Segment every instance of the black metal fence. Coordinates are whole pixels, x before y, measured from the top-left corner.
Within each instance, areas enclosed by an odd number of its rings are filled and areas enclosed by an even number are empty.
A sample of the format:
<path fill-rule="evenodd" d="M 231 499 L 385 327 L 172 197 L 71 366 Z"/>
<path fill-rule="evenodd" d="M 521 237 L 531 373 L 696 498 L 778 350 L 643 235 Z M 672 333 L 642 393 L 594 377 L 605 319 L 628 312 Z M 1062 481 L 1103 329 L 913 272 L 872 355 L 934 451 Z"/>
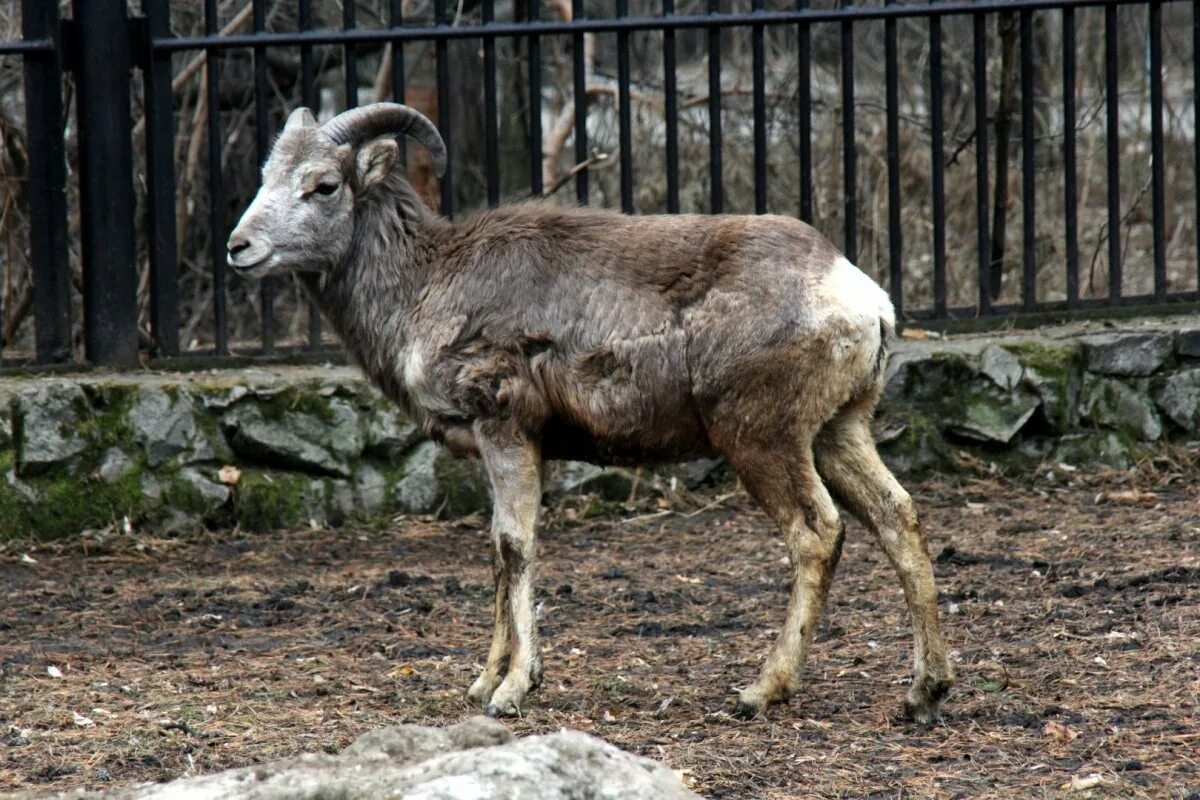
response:
<path fill-rule="evenodd" d="M 228 196 L 222 61 L 234 53 L 251 53 L 254 147 L 260 163 L 287 105 L 330 106 L 314 53 L 340 50 L 343 106 L 357 103 L 364 58 L 390 74 L 391 96 L 405 102 L 414 45 L 432 46 L 432 109 L 452 157 L 435 195 L 450 216 L 463 201 L 454 181 L 478 175 L 480 206 L 519 196 L 543 196 L 573 182 L 577 203 L 595 202 L 600 180 L 616 183 L 612 201 L 626 211 L 787 213 L 813 222 L 888 287 L 902 319 L 911 324 L 1175 306 L 1200 302 L 1200 206 L 1195 202 L 1200 163 L 1200 9 L 1183 0 L 993 0 L 874 4 L 799 0 L 774 8 L 765 0 L 706 0 L 684 11 L 671 0 L 632 14 L 628 0 L 505 3 L 498 18 L 495 0 L 470 0 L 453 8 L 441 0 L 421 19 L 405 19 L 403 0 L 388 0 L 382 25 L 357 27 L 355 2 L 343 3 L 342 30 L 313 29 L 312 0 L 296 0 L 296 30 L 269 30 L 267 0 L 248 1 L 251 32 L 222 32 L 216 0 L 204 0 L 202 34 L 174 35 L 170 0 L 143 0 L 141 16 L 126 16 L 126 0 L 75 0 L 73 19 L 60 19 L 54 2 L 23 0 L 23 40 L 0 44 L 0 54 L 23 58 L 36 361 L 70 361 L 73 328 L 81 329 L 86 362 L 131 367 L 142 353 L 168 359 L 191 353 L 273 355 L 288 348 L 276 340 L 275 284 L 265 280 L 258 294 L 259 337 L 231 342 L 224 242 L 241 198 Z M 206 55 L 183 69 L 202 74 L 207 146 L 208 261 L 211 268 L 210 341 L 181 342 L 178 152 L 180 55 Z M 76 99 L 82 322 L 73 322 L 63 86 L 73 79 Z M 547 132 L 546 46 L 562 41 L 571 104 L 556 109 L 567 125 Z M 1081 171 L 1103 173 L 1104 208 L 1089 256 L 1081 251 Z M 1079 14 L 1098 14 L 1104 53 L 1081 51 L 1104 75 L 1080 75 Z M 299 80 L 285 93 L 267 79 L 271 51 L 299 51 Z M 1082 97 L 1089 115 L 1103 110 L 1103 153 L 1078 150 Z M 882 61 L 882 110 L 865 99 L 856 55 Z M 481 69 L 468 80 L 453 68 L 450 47 L 466 39 L 478 43 Z M 698 123 L 707 142 L 707 166 L 685 184 L 697 157 L 680 155 L 681 123 L 694 142 Z M 482 129 L 455 120 L 456 94 L 466 91 L 482 97 Z M 596 88 L 595 37 L 611 37 L 615 75 Z M 680 89 L 681 49 L 707 74 L 707 93 Z M 1164 12 L 1173 46 L 1187 47 L 1188 76 L 1164 70 Z M 948 128 L 944 115 L 948 92 L 970 101 L 970 128 Z M 972 168 L 973 197 L 947 199 L 947 171 Z M 729 196 L 733 161 L 748 163 L 752 200 Z M 1133 151 L 1149 175 L 1131 200 L 1121 184 Z M 616 119 L 612 147 L 597 149 L 595 107 Z M 1145 84 L 1148 103 L 1123 104 L 1122 87 L 1132 69 Z M 140 91 L 145 131 L 135 152 L 130 87 Z M 518 160 L 500 138 L 513 114 L 522 118 Z M 730 83 L 731 62 L 749 55 L 749 91 Z M 1139 15 L 1140 54 L 1120 38 L 1130 13 Z M 547 179 L 547 147 L 565 143 L 565 166 Z M 321 345 L 320 316 L 308 309 L 306 344 Z M 464 163 L 458 141 L 483 140 L 476 163 Z M 642 201 L 644 183 L 661 183 L 661 209 Z M 781 128 L 776 111 L 786 100 L 795 115 Z M 1170 147 L 1164 140 L 1164 104 L 1174 124 Z M 883 126 L 864 129 L 863 118 L 881 110 Z M 1011 215 L 1021 233 L 1006 253 Z M 911 259 L 915 229 L 921 233 L 921 259 Z M 1095 98 L 1079 89 L 1085 78 L 1096 82 Z M 817 130 L 836 132 L 840 153 Z M 818 103 L 816 82 L 835 87 Z M 635 139 L 635 118 L 653 134 Z M 1049 210 L 1038 207 L 1049 192 L 1057 198 Z"/>

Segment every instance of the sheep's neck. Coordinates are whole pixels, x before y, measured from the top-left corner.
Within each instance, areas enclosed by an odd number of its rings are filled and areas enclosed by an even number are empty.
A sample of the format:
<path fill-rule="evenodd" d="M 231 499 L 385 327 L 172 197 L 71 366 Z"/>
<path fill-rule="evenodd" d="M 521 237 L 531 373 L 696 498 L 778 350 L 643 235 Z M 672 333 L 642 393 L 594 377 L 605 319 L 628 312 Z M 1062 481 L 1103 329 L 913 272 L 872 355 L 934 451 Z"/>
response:
<path fill-rule="evenodd" d="M 345 262 L 330 273 L 316 293 L 323 311 L 349 351 L 371 380 L 395 401 L 407 407 L 403 379 L 404 355 L 412 313 L 428 275 L 428 252 L 439 228 L 438 221 L 406 182 L 394 173 L 364 201 L 358 213 L 353 244 Z"/>

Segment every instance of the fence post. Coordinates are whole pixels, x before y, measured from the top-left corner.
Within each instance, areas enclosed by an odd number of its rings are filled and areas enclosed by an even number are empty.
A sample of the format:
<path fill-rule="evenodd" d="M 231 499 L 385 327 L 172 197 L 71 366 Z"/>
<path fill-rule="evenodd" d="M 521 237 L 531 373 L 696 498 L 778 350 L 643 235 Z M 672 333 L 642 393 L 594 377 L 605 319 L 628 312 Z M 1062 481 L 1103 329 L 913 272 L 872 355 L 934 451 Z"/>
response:
<path fill-rule="evenodd" d="M 138 364 L 138 347 L 134 219 L 134 205 L 130 90 L 133 44 L 126 0 L 74 0 L 74 17 L 80 33 L 76 74 L 79 131 L 81 228 L 84 296 L 84 341 L 88 361 L 101 366 L 130 367 Z"/>
<path fill-rule="evenodd" d="M 143 69 L 146 119 L 145 132 L 147 167 L 147 228 L 149 239 L 150 275 L 150 322 L 156 356 L 179 355 L 179 307 L 175 196 L 176 190 L 174 152 L 175 132 L 171 53 L 155 53 L 152 48 L 153 39 L 170 37 L 169 0 L 143 0 L 143 11 L 146 18 Z"/>
<path fill-rule="evenodd" d="M 30 249 L 33 274 L 33 298 L 37 362 L 42 363 L 69 361 L 71 356 L 70 275 L 67 246 L 68 234 L 65 187 L 66 171 L 63 135 L 62 66 L 58 4 L 41 0 L 22 0 L 22 27 L 25 40 L 51 39 L 56 45 L 48 51 L 28 53 L 24 58 L 25 97 L 27 122 L 28 180 L 26 193 L 30 215 Z"/>

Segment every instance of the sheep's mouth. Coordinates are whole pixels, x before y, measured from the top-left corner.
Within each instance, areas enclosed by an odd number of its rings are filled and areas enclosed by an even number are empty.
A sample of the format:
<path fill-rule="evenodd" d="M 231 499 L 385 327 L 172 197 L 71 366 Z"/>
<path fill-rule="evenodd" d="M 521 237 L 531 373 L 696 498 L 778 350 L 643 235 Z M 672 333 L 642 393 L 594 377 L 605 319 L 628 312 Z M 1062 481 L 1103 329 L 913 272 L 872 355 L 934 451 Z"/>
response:
<path fill-rule="evenodd" d="M 261 276 L 267 272 L 277 259 L 275 252 L 270 252 L 261 258 L 251 263 L 241 263 L 236 261 L 231 257 L 227 258 L 227 262 L 233 271 L 240 276 L 251 278 Z"/>

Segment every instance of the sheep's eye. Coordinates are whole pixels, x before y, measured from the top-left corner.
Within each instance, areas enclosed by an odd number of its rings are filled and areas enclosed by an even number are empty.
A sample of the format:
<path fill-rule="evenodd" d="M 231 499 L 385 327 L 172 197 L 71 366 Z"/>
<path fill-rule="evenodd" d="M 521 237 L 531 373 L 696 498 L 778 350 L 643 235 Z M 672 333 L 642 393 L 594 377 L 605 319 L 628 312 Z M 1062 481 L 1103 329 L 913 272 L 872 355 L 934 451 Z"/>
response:
<path fill-rule="evenodd" d="M 314 191 L 318 194 L 326 196 L 332 195 L 338 188 L 338 183 L 322 182 L 316 186 Z"/>

